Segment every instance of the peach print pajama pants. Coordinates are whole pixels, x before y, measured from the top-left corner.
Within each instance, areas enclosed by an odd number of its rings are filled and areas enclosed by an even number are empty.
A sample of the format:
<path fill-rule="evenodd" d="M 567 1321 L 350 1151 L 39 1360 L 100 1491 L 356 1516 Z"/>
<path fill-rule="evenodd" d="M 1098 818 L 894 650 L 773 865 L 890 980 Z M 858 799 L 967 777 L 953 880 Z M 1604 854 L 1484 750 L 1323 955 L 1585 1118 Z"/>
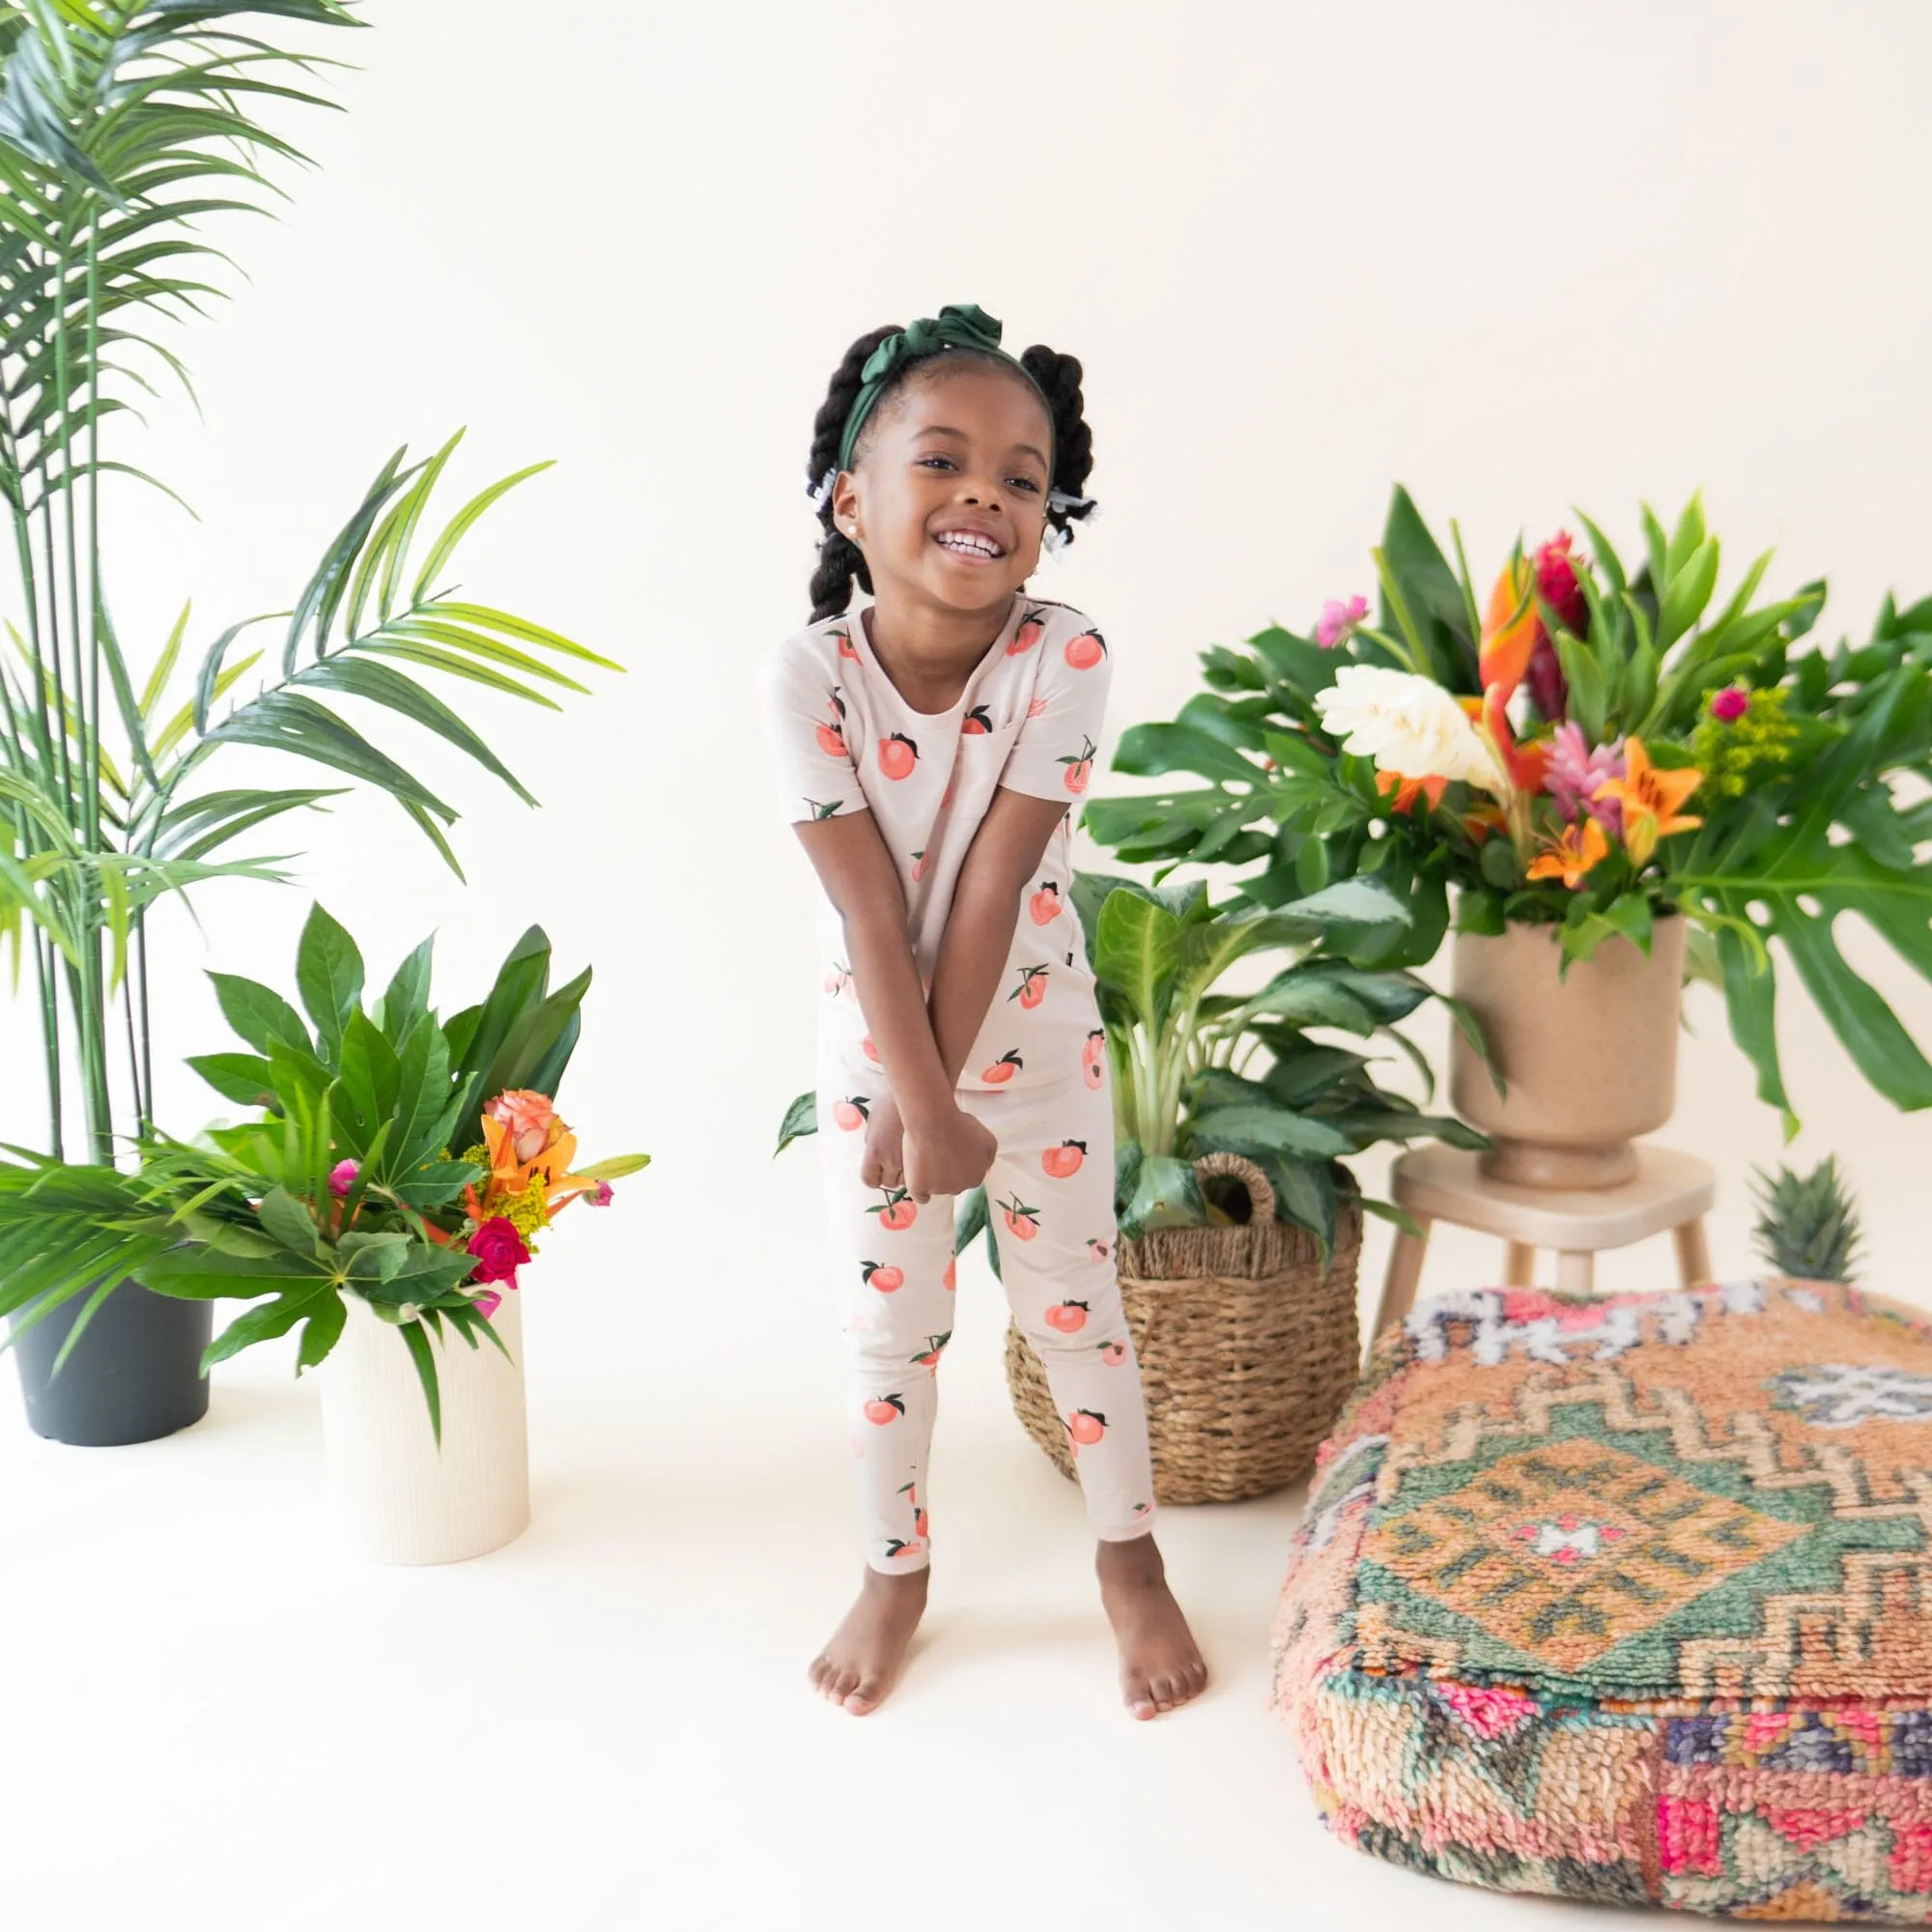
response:
<path fill-rule="evenodd" d="M 995 1134 L 999 1148 L 984 1181 L 1005 1290 L 1015 1320 L 1040 1358 L 1074 1458 L 1092 1525 L 1101 1540 L 1127 1540 L 1151 1529 L 1154 1514 L 1147 1426 L 1138 1366 L 1116 1278 L 1111 1071 L 1071 1058 L 1068 1078 L 1015 1090 L 956 1089 L 957 1102 Z M 902 1187 L 867 1187 L 862 1180 L 867 1109 L 889 1091 L 878 1067 L 847 1063 L 821 1045 L 817 1087 L 820 1154 L 848 1352 L 849 1421 L 867 1562 L 888 1574 L 918 1569 L 929 1561 L 927 1468 L 940 1362 L 955 1323 L 954 1198 L 936 1194 L 921 1205 Z"/>

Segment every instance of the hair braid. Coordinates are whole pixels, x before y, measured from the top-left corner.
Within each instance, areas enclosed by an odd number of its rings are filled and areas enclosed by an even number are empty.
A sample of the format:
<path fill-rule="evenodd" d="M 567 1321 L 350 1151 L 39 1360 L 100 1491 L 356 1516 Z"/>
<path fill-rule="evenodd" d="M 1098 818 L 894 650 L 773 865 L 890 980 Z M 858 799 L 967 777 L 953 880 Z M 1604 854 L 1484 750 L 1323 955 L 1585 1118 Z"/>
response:
<path fill-rule="evenodd" d="M 900 326 L 887 325 L 860 336 L 851 344 L 831 379 L 827 395 L 816 414 L 808 466 L 807 488 L 815 490 L 828 469 L 835 468 L 844 425 L 862 386 L 861 371 L 876 346 Z M 813 623 L 848 611 L 854 579 L 869 596 L 873 590 L 862 549 L 836 526 L 833 501 L 829 496 L 817 510 L 823 529 L 817 564 L 810 583 Z"/>
<path fill-rule="evenodd" d="M 1084 417 L 1083 368 L 1077 357 L 1034 344 L 1019 358 L 1051 406 L 1055 464 L 1048 485 L 1074 497 L 1082 496 L 1093 464 L 1092 432 Z M 807 488 L 814 490 L 837 462 L 844 426 L 863 384 L 861 372 L 877 345 L 901 326 L 887 325 L 860 336 L 849 347 L 834 374 L 815 418 L 807 474 Z M 838 528 L 830 496 L 817 509 L 824 533 L 810 586 L 813 623 L 848 611 L 854 581 L 869 596 L 874 591 L 862 549 Z M 1091 514 L 1091 507 L 1047 511 L 1048 524 L 1071 536 L 1071 526 Z M 926 369 L 933 357 L 903 364 L 887 390 L 896 390 L 907 376 Z M 866 428 L 884 417 L 887 395 L 881 393 Z M 998 357 L 985 359 L 1002 367 Z"/>
<path fill-rule="evenodd" d="M 1019 359 L 1050 402 L 1054 435 L 1054 465 L 1049 487 L 1081 497 L 1093 465 L 1093 436 L 1085 417 L 1082 387 L 1083 366 L 1078 358 L 1037 343 L 1026 350 Z M 1092 505 L 1059 511 L 1049 510 L 1048 523 L 1072 537 L 1071 526 L 1092 514 Z"/>

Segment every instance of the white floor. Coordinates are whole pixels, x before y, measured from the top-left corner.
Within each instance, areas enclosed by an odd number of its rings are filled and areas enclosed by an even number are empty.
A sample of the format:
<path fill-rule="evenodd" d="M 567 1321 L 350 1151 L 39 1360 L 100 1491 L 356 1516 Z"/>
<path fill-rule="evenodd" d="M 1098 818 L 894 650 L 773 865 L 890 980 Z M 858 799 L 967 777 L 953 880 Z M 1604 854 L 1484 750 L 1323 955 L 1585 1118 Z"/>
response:
<path fill-rule="evenodd" d="M 1534 1928 L 1609 1914 L 1469 1890 L 1410 1875 L 1332 1844 L 1318 1824 L 1283 1730 L 1264 1709 L 1265 1632 L 1301 1491 L 1236 1507 L 1167 1512 L 1161 1539 L 1215 1675 L 1202 1704 L 1144 1725 L 1121 1712 L 1077 1496 L 1024 1435 L 1005 1401 L 995 1284 L 976 1258 L 961 1273 L 961 1338 L 949 1358 L 934 1475 L 935 1606 L 897 1694 L 859 1721 L 811 1697 L 802 1673 L 857 1580 L 844 1441 L 832 1406 L 833 1346 L 811 1295 L 762 1294 L 763 1325 L 738 1333 L 732 1356 L 702 1357 L 695 1304 L 727 1287 L 702 1277 L 677 1296 L 562 1270 L 525 1289 L 537 1517 L 520 1542 L 481 1561 L 420 1572 L 368 1568 L 330 1541 L 314 1386 L 293 1381 L 281 1344 L 220 1369 L 210 1417 L 174 1438 L 128 1450 L 66 1450 L 27 1434 L 7 1369 L 0 1390 L 0 1599 L 7 1676 L 0 1680 L 0 1926 L 62 1932 L 128 1927 L 278 1932 L 303 1928 L 810 1928 L 901 1921 L 926 1928 L 1358 1927 L 1426 1916 L 1433 1932 L 1476 1925 Z M 1488 1248 L 1449 1234 L 1431 1264 L 1434 1285 L 1482 1274 Z M 1379 1236 L 1365 1267 L 1364 1299 L 1379 1276 Z M 1719 1231 L 1719 1269 L 1742 1233 Z M 1664 1267 L 1667 1248 L 1625 1270 Z"/>

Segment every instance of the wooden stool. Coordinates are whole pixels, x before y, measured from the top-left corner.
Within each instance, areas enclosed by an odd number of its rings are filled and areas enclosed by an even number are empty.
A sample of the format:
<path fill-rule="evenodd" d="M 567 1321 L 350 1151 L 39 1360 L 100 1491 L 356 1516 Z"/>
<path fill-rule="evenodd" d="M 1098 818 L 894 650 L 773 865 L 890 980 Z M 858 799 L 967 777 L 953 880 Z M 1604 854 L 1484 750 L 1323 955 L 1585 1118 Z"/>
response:
<path fill-rule="evenodd" d="M 1600 1250 L 1621 1247 L 1668 1230 L 1673 1233 L 1682 1281 L 1688 1288 L 1711 1279 L 1703 1218 L 1715 1202 L 1715 1169 L 1698 1156 L 1639 1143 L 1637 1175 L 1629 1182 L 1608 1189 L 1570 1190 L 1531 1188 L 1492 1181 L 1478 1174 L 1477 1153 L 1437 1145 L 1405 1151 L 1393 1165 L 1390 1189 L 1393 1200 L 1418 1223 L 1420 1236 L 1398 1231 L 1375 1324 L 1375 1334 L 1408 1313 L 1415 1299 L 1431 1226 L 1437 1220 L 1496 1235 L 1506 1242 L 1504 1286 L 1532 1286 L 1538 1248 L 1556 1250 L 1558 1289 L 1588 1293 L 1594 1288 L 1594 1256 Z"/>

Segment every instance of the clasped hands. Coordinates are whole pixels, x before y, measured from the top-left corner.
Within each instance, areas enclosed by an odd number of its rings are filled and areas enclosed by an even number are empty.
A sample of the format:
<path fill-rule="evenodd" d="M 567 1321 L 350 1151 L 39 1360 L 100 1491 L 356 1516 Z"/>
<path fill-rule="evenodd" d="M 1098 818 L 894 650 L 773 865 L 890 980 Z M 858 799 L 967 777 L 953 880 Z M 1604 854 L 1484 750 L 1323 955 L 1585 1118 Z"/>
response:
<path fill-rule="evenodd" d="M 867 1186 L 903 1187 L 915 1202 L 923 1205 L 933 1195 L 950 1196 L 968 1192 L 982 1182 L 997 1151 L 997 1136 L 981 1122 L 951 1100 L 929 1120 L 908 1124 L 902 1118 L 895 1097 L 883 1093 L 869 1104 L 860 1179 Z"/>

